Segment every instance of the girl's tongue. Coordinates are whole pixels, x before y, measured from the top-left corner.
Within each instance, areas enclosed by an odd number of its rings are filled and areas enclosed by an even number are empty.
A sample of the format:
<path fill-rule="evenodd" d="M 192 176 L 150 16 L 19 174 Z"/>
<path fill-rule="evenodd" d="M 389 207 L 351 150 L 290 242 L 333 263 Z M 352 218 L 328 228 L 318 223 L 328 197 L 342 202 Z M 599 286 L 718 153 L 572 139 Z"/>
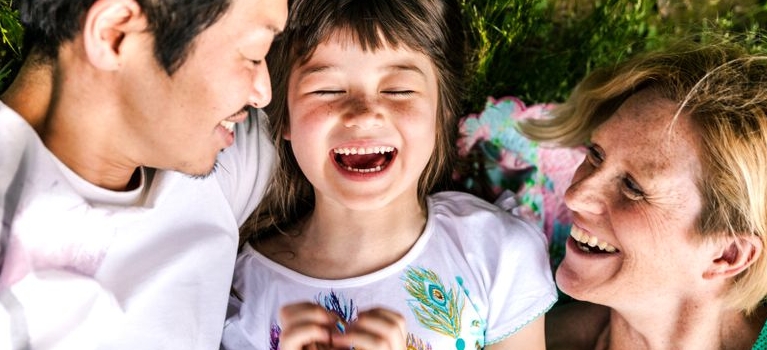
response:
<path fill-rule="evenodd" d="M 387 154 L 376 154 L 354 155 L 343 155 L 337 154 L 335 158 L 336 158 L 336 162 L 345 168 L 362 169 L 369 169 L 374 168 L 378 166 L 383 166 L 387 161 Z"/>

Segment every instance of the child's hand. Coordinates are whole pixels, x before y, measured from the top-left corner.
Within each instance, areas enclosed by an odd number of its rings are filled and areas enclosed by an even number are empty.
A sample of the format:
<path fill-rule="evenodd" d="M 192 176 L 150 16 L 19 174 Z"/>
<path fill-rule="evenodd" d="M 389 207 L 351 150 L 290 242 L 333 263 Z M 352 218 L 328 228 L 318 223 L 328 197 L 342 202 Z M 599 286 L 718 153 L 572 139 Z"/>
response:
<path fill-rule="evenodd" d="M 351 325 L 346 324 L 317 304 L 307 302 L 283 306 L 279 317 L 283 328 L 280 335 L 280 350 L 310 350 L 349 349 L 353 348 L 361 350 L 400 350 L 406 348 L 406 331 L 404 318 L 399 314 L 389 310 L 378 308 L 362 312 L 358 316 L 357 320 Z"/>
<path fill-rule="evenodd" d="M 280 322 L 282 326 L 279 342 L 279 346 L 281 350 L 313 350 L 330 349 L 331 340 L 330 335 L 335 326 L 336 318 L 322 307 L 316 304 L 308 302 L 285 305 L 280 311 Z"/>
<path fill-rule="evenodd" d="M 407 334 L 404 317 L 393 311 L 381 308 L 377 308 L 359 313 L 357 320 L 352 325 L 345 325 L 345 333 L 335 332 L 331 333 L 332 344 L 334 349 L 349 349 L 353 347 L 360 350 L 399 350 L 406 349 L 406 340 Z"/>

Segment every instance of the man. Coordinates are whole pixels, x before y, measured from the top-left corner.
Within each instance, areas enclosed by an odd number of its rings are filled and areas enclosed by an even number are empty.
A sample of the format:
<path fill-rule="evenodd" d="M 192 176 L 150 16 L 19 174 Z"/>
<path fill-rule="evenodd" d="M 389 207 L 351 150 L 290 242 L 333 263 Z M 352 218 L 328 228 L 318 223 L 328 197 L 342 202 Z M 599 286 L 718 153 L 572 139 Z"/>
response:
<path fill-rule="evenodd" d="M 218 348 L 238 239 L 237 229 L 259 201 L 270 175 L 273 152 L 255 107 L 264 107 L 272 96 L 264 58 L 274 37 L 286 23 L 286 0 L 22 0 L 15 2 L 40 62 L 24 71 L 4 95 L 0 110 L 0 197 L 2 268 L 0 275 L 0 348 L 214 349 Z"/>

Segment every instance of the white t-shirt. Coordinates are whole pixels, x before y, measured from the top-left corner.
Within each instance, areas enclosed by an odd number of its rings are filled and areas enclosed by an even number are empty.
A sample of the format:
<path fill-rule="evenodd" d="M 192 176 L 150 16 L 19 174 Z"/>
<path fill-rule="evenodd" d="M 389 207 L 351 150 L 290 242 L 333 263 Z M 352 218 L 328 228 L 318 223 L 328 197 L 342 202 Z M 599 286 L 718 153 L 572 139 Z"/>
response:
<path fill-rule="evenodd" d="M 294 302 L 311 301 L 318 303 L 347 322 L 354 322 L 357 312 L 377 306 L 383 306 L 397 311 L 407 319 L 409 349 L 473 349 L 501 341 L 546 312 L 556 301 L 557 295 L 549 265 L 545 239 L 539 228 L 516 217 L 487 202 L 465 193 L 444 192 L 428 197 L 428 217 L 424 232 L 408 253 L 394 264 L 368 275 L 340 280 L 325 280 L 305 276 L 270 260 L 247 244 L 237 258 L 233 285 L 243 300 L 232 297 L 223 336 L 223 347 L 229 349 L 276 349 L 280 330 L 278 315 L 280 307 Z"/>
<path fill-rule="evenodd" d="M 144 170 L 140 188 L 129 192 L 114 192 L 89 184 L 57 160 L 45 147 L 32 128 L 8 106 L 0 104 L 0 210 L 3 224 L 0 237 L 5 243 L 5 257 L 0 275 L 0 348 L 65 349 L 215 349 L 219 345 L 238 242 L 238 227 L 253 210 L 263 194 L 273 166 L 274 150 L 262 128 L 263 113 L 236 127 L 235 145 L 220 153 L 218 166 L 213 175 L 200 179 L 170 171 Z"/>

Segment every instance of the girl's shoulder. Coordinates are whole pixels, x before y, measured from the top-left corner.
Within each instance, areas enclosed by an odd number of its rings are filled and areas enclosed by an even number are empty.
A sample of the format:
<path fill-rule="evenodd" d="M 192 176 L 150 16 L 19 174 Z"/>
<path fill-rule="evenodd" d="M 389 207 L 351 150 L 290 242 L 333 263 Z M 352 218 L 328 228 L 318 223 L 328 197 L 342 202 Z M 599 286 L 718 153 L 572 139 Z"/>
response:
<path fill-rule="evenodd" d="M 437 229 L 443 233 L 454 236 L 458 239 L 471 241 L 478 240 L 494 242 L 503 246 L 507 244 L 531 244 L 545 249 L 546 239 L 540 227 L 531 221 L 518 216 L 494 204 L 468 193 L 460 192 L 447 191 L 435 193 L 428 198 L 429 214 L 429 220 L 433 221 Z"/>

